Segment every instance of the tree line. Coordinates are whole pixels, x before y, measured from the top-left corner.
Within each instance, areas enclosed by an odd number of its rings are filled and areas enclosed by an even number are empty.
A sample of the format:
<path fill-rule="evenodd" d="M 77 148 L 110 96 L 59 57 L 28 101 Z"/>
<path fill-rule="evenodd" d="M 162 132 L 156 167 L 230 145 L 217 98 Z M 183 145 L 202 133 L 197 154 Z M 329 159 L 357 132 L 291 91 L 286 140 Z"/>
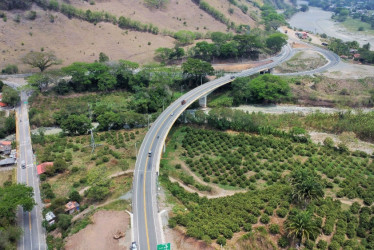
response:
<path fill-rule="evenodd" d="M 207 41 L 198 42 L 191 48 L 188 51 L 188 56 L 210 62 L 216 59 L 234 59 L 238 60 L 239 58 L 244 59 L 257 59 L 261 53 L 266 53 L 273 54 L 279 52 L 283 46 L 287 43 L 285 35 L 280 33 L 273 33 L 269 35 L 257 29 L 248 34 L 240 34 L 234 35 L 230 33 L 214 32 L 210 33 L 210 37 L 214 43 L 205 42 Z M 172 49 L 168 48 L 158 48 L 155 52 L 155 58 L 164 63 L 172 62 L 173 60 L 177 60 L 185 56 L 185 50 L 177 46 Z"/>

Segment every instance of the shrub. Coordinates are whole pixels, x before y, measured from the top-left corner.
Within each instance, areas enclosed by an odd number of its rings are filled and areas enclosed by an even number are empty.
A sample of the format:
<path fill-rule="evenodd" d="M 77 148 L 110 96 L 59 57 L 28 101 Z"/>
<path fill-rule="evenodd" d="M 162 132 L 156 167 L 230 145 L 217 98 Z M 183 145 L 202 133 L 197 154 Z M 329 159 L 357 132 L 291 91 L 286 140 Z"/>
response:
<path fill-rule="evenodd" d="M 222 237 L 224 236 L 220 236 L 217 238 L 217 242 L 216 240 L 217 244 L 224 246 L 225 244 L 226 246 L 226 238 Z"/>
<path fill-rule="evenodd" d="M 313 250 L 315 244 L 312 240 L 308 239 L 309 240 L 306 240 L 304 244 L 305 244 L 305 248 L 311 250 Z"/>
<path fill-rule="evenodd" d="M 246 223 L 246 225 L 245 223 L 243 227 L 244 231 L 249 232 L 252 230 L 252 224 L 250 223 Z"/>
<path fill-rule="evenodd" d="M 320 249 L 324 250 L 327 249 L 327 245 L 328 245 L 326 241 L 322 240 L 319 240 L 318 244 L 317 242 L 317 248 Z"/>
<path fill-rule="evenodd" d="M 269 232 L 272 234 L 278 234 L 280 231 L 279 225 L 275 224 L 271 224 L 269 227 Z"/>
<path fill-rule="evenodd" d="M 261 223 L 266 224 L 268 224 L 270 220 L 270 219 L 269 215 L 265 214 L 263 214 L 260 219 Z"/>
<path fill-rule="evenodd" d="M 281 236 L 283 237 L 279 238 L 278 242 L 278 246 L 282 248 L 286 248 L 289 244 L 289 242 L 286 236 Z"/>
<path fill-rule="evenodd" d="M 340 248 L 340 244 L 338 242 L 334 241 L 332 241 L 329 246 L 328 249 L 331 250 L 339 250 Z"/>
<path fill-rule="evenodd" d="M 17 74 L 19 72 L 18 67 L 17 65 L 9 64 L 3 69 L 2 70 L 2 74 Z"/>
<path fill-rule="evenodd" d="M 283 207 L 282 207 L 277 210 L 276 211 L 276 215 L 277 213 L 278 217 L 282 218 L 286 218 L 285 217 L 288 213 L 288 209 L 287 209 Z"/>

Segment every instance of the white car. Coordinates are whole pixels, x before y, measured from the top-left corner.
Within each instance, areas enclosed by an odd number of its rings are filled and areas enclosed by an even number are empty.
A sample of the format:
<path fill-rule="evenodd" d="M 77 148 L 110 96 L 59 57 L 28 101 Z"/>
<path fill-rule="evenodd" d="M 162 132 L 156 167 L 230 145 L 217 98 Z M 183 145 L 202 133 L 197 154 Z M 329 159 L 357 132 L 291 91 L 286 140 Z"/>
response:
<path fill-rule="evenodd" d="M 137 247 L 136 242 L 132 242 L 131 249 L 132 250 L 137 250 Z"/>

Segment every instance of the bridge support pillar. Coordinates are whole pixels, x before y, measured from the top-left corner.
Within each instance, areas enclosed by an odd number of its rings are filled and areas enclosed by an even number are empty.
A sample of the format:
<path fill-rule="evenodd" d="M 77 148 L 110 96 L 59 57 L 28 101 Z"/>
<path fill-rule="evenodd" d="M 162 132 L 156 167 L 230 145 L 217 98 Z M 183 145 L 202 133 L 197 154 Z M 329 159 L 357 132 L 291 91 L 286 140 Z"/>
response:
<path fill-rule="evenodd" d="M 199 103 L 200 107 L 205 108 L 207 107 L 207 95 L 204 96 L 199 99 Z"/>

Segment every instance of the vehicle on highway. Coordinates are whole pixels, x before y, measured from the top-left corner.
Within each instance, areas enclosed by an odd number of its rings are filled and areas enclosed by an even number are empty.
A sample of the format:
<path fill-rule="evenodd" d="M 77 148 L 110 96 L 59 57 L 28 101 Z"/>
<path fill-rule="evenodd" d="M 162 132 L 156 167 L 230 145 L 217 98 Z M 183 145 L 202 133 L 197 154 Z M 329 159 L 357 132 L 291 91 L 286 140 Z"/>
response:
<path fill-rule="evenodd" d="M 149 157 L 153 156 L 152 155 L 152 151 L 149 151 L 148 154 Z"/>
<path fill-rule="evenodd" d="M 169 115 L 172 116 L 174 115 L 174 112 L 173 112 Z"/>
<path fill-rule="evenodd" d="M 21 168 L 23 169 L 27 168 L 26 167 L 24 159 L 21 163 Z"/>
<path fill-rule="evenodd" d="M 235 76 L 231 76 L 230 79 L 235 79 Z"/>
<path fill-rule="evenodd" d="M 186 100 L 182 100 L 181 105 L 184 105 L 186 102 Z"/>
<path fill-rule="evenodd" d="M 132 242 L 131 249 L 132 250 L 137 250 L 137 246 L 136 242 Z"/>

